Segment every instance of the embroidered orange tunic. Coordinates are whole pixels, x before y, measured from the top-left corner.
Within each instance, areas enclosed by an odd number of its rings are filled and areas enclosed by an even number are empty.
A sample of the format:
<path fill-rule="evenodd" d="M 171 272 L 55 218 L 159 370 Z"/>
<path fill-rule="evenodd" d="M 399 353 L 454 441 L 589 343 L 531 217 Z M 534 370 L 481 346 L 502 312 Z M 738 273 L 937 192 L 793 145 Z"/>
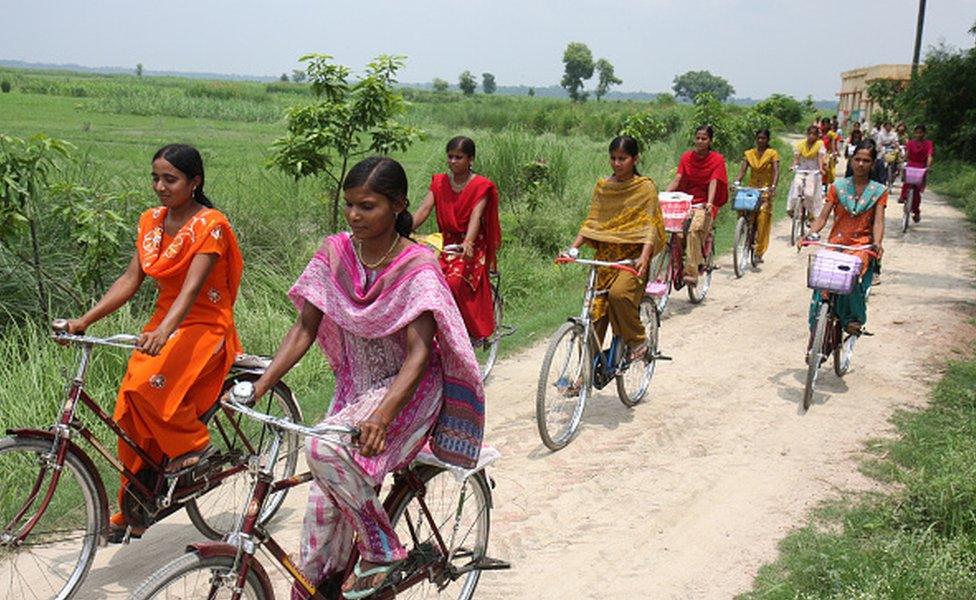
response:
<path fill-rule="evenodd" d="M 159 293 L 155 311 L 142 331 L 154 331 L 165 317 L 179 294 L 192 259 L 199 254 L 213 254 L 219 257 L 190 310 L 156 357 L 136 351 L 132 353 L 117 398 L 114 418 L 132 439 L 154 459 L 173 458 L 205 447 L 209 442 L 208 428 L 199 418 L 217 401 L 225 377 L 242 348 L 234 325 L 233 310 L 241 278 L 243 263 L 238 243 L 225 216 L 217 210 L 204 208 L 195 215 L 172 237 L 164 235 L 163 222 L 168 209 L 161 207 L 148 210 L 141 215 L 136 243 L 136 251 L 142 270 L 157 282 Z M 143 461 L 126 444 L 119 442 L 119 458 L 131 472 L 138 473 Z"/>

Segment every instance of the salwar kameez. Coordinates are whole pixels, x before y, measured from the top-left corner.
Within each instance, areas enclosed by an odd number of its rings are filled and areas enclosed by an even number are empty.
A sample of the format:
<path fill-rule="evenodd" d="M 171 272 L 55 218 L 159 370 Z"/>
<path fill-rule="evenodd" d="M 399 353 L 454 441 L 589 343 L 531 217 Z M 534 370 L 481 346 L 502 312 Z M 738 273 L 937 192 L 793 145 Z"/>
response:
<path fill-rule="evenodd" d="M 775 167 L 780 161 L 779 153 L 775 149 L 767 148 L 761 156 L 756 149 L 750 149 L 745 152 L 745 159 L 750 169 L 750 177 L 748 185 L 755 188 L 767 188 L 773 185 L 775 174 Z M 771 230 L 773 206 L 773 197 L 768 190 L 765 194 L 756 218 L 756 229 L 755 252 L 758 257 L 762 257 L 768 248 Z"/>

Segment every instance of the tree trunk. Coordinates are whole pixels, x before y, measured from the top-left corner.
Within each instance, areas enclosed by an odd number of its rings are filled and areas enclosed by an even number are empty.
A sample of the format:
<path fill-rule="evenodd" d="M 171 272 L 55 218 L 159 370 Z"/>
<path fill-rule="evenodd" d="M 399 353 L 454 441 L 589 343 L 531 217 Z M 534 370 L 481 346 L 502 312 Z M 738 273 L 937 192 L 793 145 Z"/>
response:
<path fill-rule="evenodd" d="M 348 161 L 348 156 L 343 156 L 343 160 L 341 169 L 333 197 L 331 220 L 331 228 L 333 233 L 338 232 L 338 209 L 343 190 L 342 189 L 342 184 L 345 178 Z"/>

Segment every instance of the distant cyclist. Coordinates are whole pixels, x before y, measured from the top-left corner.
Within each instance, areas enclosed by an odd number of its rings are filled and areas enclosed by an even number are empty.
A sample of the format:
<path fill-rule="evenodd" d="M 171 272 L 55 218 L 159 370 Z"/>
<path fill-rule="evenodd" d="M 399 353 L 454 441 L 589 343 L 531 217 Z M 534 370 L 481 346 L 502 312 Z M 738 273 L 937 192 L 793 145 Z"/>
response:
<path fill-rule="evenodd" d="M 922 125 L 917 125 L 914 130 L 914 138 L 906 143 L 907 167 L 930 169 L 933 162 L 934 150 L 933 141 L 926 139 L 926 127 Z M 920 208 L 921 196 L 925 188 L 925 177 L 917 187 L 917 192 L 914 196 L 914 206 L 912 207 L 913 219 L 916 223 L 920 221 Z M 912 186 L 907 184 L 902 186 L 899 202 L 905 202 L 909 192 Z"/>
<path fill-rule="evenodd" d="M 767 187 L 767 191 L 764 193 L 756 224 L 755 255 L 758 262 L 763 262 L 762 256 L 768 248 L 771 228 L 772 212 L 772 206 L 780 173 L 780 155 L 776 150 L 770 147 L 771 134 L 769 129 L 761 129 L 756 132 L 755 141 L 755 147 L 745 151 L 743 162 L 736 181 L 741 182 L 748 169 L 751 170 L 749 186 L 757 188 Z"/>

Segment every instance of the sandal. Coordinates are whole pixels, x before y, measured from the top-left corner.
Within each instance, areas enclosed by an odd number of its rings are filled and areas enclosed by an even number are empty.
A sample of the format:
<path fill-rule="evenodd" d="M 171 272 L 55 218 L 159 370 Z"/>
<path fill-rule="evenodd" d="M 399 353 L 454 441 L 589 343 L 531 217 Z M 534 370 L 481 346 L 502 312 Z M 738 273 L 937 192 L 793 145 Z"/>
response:
<path fill-rule="evenodd" d="M 560 394 L 564 397 L 569 398 L 577 397 L 581 394 L 582 384 L 579 380 L 575 382 L 569 383 L 557 382 L 556 386 Z"/>
<path fill-rule="evenodd" d="M 693 286 L 697 285 L 698 281 L 698 278 L 694 276 L 688 275 L 683 276 L 683 280 L 686 285 Z"/>
<path fill-rule="evenodd" d="M 216 450 L 211 444 L 202 449 L 186 453 L 174 458 L 170 459 L 165 469 L 166 476 L 177 476 L 186 474 L 207 461 L 216 451 Z"/>
<path fill-rule="evenodd" d="M 844 329 L 846 333 L 856 336 L 861 334 L 863 329 L 863 325 L 857 321 L 850 321 L 845 327 Z"/>
<path fill-rule="evenodd" d="M 376 566 L 365 570 L 361 570 L 359 562 L 354 566 L 354 572 L 357 585 L 361 579 L 378 575 L 385 575 L 379 584 L 364 588 L 347 590 L 342 592 L 342 597 L 348 600 L 360 600 L 371 596 L 387 585 L 389 573 L 399 566 L 402 561 Z"/>
<path fill-rule="evenodd" d="M 640 361 L 645 359 L 649 350 L 647 342 L 642 342 L 630 350 L 628 361 L 632 363 Z"/>

